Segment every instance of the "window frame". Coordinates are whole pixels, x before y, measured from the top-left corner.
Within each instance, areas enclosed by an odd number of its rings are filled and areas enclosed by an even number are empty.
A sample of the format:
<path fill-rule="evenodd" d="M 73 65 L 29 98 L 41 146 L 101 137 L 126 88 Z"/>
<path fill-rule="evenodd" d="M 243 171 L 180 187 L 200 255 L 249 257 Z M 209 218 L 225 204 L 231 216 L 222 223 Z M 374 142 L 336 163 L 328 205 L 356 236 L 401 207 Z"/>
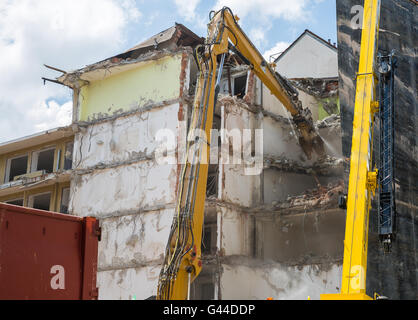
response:
<path fill-rule="evenodd" d="M 70 201 L 71 195 L 71 186 L 61 186 L 60 190 L 59 199 L 59 208 L 57 208 L 59 213 L 64 214 L 69 214 L 69 210 L 67 213 L 60 212 L 62 211 L 62 206 L 64 195 L 64 191 L 68 189 L 68 202 L 67 211 L 69 208 Z"/>
<path fill-rule="evenodd" d="M 21 198 L 15 198 L 8 200 L 4 201 L 4 203 L 8 204 L 12 204 L 10 202 L 18 201 L 22 200 L 22 207 L 24 207 L 25 201 L 24 197 L 19 197 Z"/>
<path fill-rule="evenodd" d="M 63 145 L 63 152 L 62 159 L 63 157 L 62 164 L 60 167 L 60 170 L 62 167 L 62 170 L 72 170 L 74 165 L 74 140 L 69 140 L 71 141 L 64 142 Z M 71 144 L 72 146 L 71 151 L 72 149 L 71 156 L 71 167 L 66 169 L 66 161 L 67 157 L 66 156 L 67 150 L 67 146 Z"/>
<path fill-rule="evenodd" d="M 33 207 L 34 201 L 33 201 L 35 197 L 44 195 L 49 194 L 50 194 L 49 209 L 46 211 L 53 211 L 55 210 L 51 210 L 51 205 L 53 198 L 54 194 L 52 190 L 51 191 L 47 191 L 38 193 L 30 194 L 28 196 L 27 203 L 27 207 L 29 208 L 36 209 L 34 208 Z"/>
<path fill-rule="evenodd" d="M 6 158 L 6 162 L 4 179 L 4 183 L 9 183 L 14 182 L 10 180 L 11 162 L 16 159 L 27 157 L 26 173 L 23 174 L 27 174 L 29 173 L 28 170 L 30 158 L 30 152 L 28 152 L 26 153 L 15 156 L 9 157 L 11 158 Z"/>
<path fill-rule="evenodd" d="M 57 145 L 55 145 L 53 146 L 45 147 L 41 149 L 35 150 L 32 151 L 31 154 L 30 173 L 34 173 L 39 171 L 41 170 L 37 170 L 38 162 L 39 158 L 39 154 L 46 151 L 54 150 L 53 162 L 52 167 L 52 173 L 56 171 L 56 154 L 58 149 Z M 34 160 L 35 158 L 36 160 L 36 162 Z M 36 166 L 35 167 L 35 162 L 36 164 Z M 37 154 L 37 156 L 34 155 Z"/>

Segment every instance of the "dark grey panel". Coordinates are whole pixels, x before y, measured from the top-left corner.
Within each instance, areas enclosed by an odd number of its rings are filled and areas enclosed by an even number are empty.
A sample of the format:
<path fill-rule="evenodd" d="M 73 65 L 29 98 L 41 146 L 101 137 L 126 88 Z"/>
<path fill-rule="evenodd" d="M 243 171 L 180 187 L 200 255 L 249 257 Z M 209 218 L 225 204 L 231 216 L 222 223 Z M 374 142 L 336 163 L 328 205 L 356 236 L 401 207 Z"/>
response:
<path fill-rule="evenodd" d="M 398 67 L 395 80 L 395 178 L 397 186 L 396 197 L 398 214 L 396 219 L 397 229 L 397 239 L 393 247 L 393 252 L 389 255 L 385 255 L 379 243 L 377 232 L 377 212 L 373 209 L 370 218 L 369 247 L 367 285 L 367 293 L 371 295 L 376 292 L 394 299 L 418 299 L 417 281 L 418 275 L 417 249 L 418 241 L 418 217 L 417 208 L 418 204 L 417 135 L 417 72 L 416 49 L 418 45 L 417 2 L 410 0 L 382 0 L 381 21 L 379 39 L 379 51 L 388 51 L 395 49 L 398 60 Z M 353 28 L 351 21 L 355 14 L 351 13 L 351 9 L 356 5 L 364 5 L 362 0 L 337 0 L 337 14 L 340 84 L 339 89 L 343 138 L 343 152 L 346 157 L 350 157 L 351 149 L 351 141 L 355 91 L 355 83 L 353 79 L 358 70 L 361 30 Z M 348 181 L 348 168 L 346 168 L 345 180 Z"/>

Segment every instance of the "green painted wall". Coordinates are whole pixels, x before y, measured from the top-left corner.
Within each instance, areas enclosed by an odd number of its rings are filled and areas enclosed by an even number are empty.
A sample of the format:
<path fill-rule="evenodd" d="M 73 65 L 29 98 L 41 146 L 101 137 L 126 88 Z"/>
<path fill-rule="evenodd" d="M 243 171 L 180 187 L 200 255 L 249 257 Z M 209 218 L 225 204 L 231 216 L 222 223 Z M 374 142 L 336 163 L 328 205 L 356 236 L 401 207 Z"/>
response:
<path fill-rule="evenodd" d="M 340 103 L 338 95 L 337 97 L 326 98 L 318 100 L 318 120 L 322 120 L 327 117 L 333 114 L 340 114 Z M 324 107 L 324 105 L 336 106 L 334 112 L 329 113 Z"/>
<path fill-rule="evenodd" d="M 89 121 L 95 119 L 99 119 L 117 113 L 125 112 L 151 104 L 178 98 L 180 94 L 180 84 L 181 62 L 182 54 L 166 57 L 153 61 L 145 62 L 134 69 L 123 72 L 119 74 L 108 77 L 102 80 L 91 82 L 88 86 L 84 86 L 80 92 L 80 105 L 79 120 L 84 121 Z"/>

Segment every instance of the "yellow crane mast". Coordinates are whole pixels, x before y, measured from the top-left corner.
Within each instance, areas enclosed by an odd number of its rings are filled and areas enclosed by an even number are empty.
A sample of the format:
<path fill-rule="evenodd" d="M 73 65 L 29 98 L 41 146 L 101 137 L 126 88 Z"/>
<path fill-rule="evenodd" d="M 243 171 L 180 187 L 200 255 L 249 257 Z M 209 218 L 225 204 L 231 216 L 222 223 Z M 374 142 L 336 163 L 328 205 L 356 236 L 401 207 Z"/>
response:
<path fill-rule="evenodd" d="M 195 56 L 199 69 L 199 73 L 192 112 L 192 117 L 185 157 L 185 161 L 180 174 L 176 209 L 165 254 L 165 259 L 160 274 L 157 292 L 157 300 L 182 300 L 190 298 L 190 285 L 199 274 L 202 268 L 201 251 L 202 230 L 204 219 L 204 208 L 208 170 L 210 138 L 214 114 L 221 76 L 226 55 L 231 51 L 240 56 L 242 60 L 250 66 L 255 74 L 291 114 L 293 120 L 296 125 L 300 143 L 309 159 L 313 151 L 320 155 L 324 154 L 323 141 L 316 132 L 308 109 L 304 109 L 297 97 L 297 93 L 285 79 L 276 74 L 241 29 L 237 22 L 238 18 L 234 16 L 229 8 L 224 7 L 221 11 L 211 12 L 210 22 L 208 26 L 208 35 L 204 45 L 198 46 L 195 51 Z M 198 128 L 200 134 L 196 137 L 195 132 Z"/>
<path fill-rule="evenodd" d="M 377 187 L 377 169 L 372 169 L 373 130 L 375 114 L 379 109 L 379 104 L 376 98 L 376 90 L 377 78 L 374 69 L 377 53 L 380 12 L 380 0 L 364 0 L 364 12 L 360 54 L 359 71 L 356 76 L 356 91 L 350 164 L 350 170 L 347 201 L 346 227 L 344 245 L 344 254 L 341 289 L 340 294 L 321 294 L 321 300 L 372 300 L 366 293 L 366 283 L 369 213 L 371 206 L 371 199 Z"/>

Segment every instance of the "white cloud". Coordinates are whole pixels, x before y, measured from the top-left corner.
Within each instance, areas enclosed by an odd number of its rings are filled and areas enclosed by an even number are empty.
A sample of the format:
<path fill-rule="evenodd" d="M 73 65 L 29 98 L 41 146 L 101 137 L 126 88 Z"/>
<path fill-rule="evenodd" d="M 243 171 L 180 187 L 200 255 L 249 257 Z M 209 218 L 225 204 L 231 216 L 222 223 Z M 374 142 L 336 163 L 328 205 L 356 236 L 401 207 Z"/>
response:
<path fill-rule="evenodd" d="M 230 7 L 233 13 L 238 15 L 241 19 L 251 15 L 258 18 L 261 22 L 267 18 L 282 18 L 289 21 L 292 21 L 300 19 L 304 19 L 307 17 L 306 6 L 313 1 L 305 0 L 254 0 L 250 1 L 236 0 L 218 0 L 215 6 L 216 9 L 220 9 L 225 6 Z M 315 3 L 319 1 L 316 0 Z"/>
<path fill-rule="evenodd" d="M 312 20 L 311 8 L 324 0 L 253 0 L 249 1 L 235 0 L 217 0 L 214 10 L 218 10 L 225 6 L 230 8 L 235 15 L 241 19 L 240 24 L 245 29 L 245 24 L 252 25 L 256 24 L 257 26 L 252 28 L 248 33 L 250 39 L 260 50 L 264 50 L 270 45 L 269 40 L 268 33 L 274 25 L 273 22 L 276 19 L 282 19 L 287 21 L 291 27 L 291 25 L 300 21 L 308 21 Z M 284 42 L 278 42 L 274 47 L 266 51 L 264 57 L 268 60 L 271 54 L 280 52 L 284 46 L 290 45 Z"/>
<path fill-rule="evenodd" d="M 252 29 L 251 29 L 249 33 L 249 38 L 250 38 L 252 43 L 258 48 L 265 44 L 266 40 L 265 35 L 265 29 L 260 27 L 256 27 Z"/>
<path fill-rule="evenodd" d="M 60 74 L 44 68 L 42 64 L 48 64 L 66 70 L 78 69 L 86 64 L 93 63 L 120 52 L 125 44 L 124 31 L 128 23 L 140 19 L 142 14 L 136 9 L 134 0 L 119 1 L 115 0 L 74 0 L 70 1 L 60 0 L 22 0 L 18 1 L 2 0 L 0 6 L 0 143 L 5 141 L 55 127 L 70 124 L 71 89 L 49 83 L 44 87 L 40 77 L 54 78 Z"/>
<path fill-rule="evenodd" d="M 291 44 L 287 42 L 277 42 L 272 48 L 266 51 L 263 55 L 264 59 L 269 62 L 270 62 L 270 58 L 273 54 L 272 61 L 278 57 L 280 52 L 281 53 L 284 52 Z"/>
<path fill-rule="evenodd" d="M 194 21 L 197 17 L 196 10 L 197 7 L 200 2 L 200 0 L 174 0 L 178 12 L 180 16 L 184 18 L 186 21 L 190 22 Z"/>
<path fill-rule="evenodd" d="M 61 105 L 55 101 L 53 100 L 47 102 L 43 102 L 40 104 L 35 106 L 29 111 L 29 115 L 31 119 L 35 124 L 35 129 L 38 131 L 43 131 L 47 130 L 51 128 L 55 128 L 64 126 L 68 125 L 71 121 L 72 113 L 72 101 L 68 102 Z"/>
<path fill-rule="evenodd" d="M 122 2 L 121 0 L 121 5 L 125 12 L 123 13 L 128 16 L 128 20 L 133 21 L 139 21 L 142 16 L 142 14 L 138 9 L 134 0 L 123 0 Z"/>

